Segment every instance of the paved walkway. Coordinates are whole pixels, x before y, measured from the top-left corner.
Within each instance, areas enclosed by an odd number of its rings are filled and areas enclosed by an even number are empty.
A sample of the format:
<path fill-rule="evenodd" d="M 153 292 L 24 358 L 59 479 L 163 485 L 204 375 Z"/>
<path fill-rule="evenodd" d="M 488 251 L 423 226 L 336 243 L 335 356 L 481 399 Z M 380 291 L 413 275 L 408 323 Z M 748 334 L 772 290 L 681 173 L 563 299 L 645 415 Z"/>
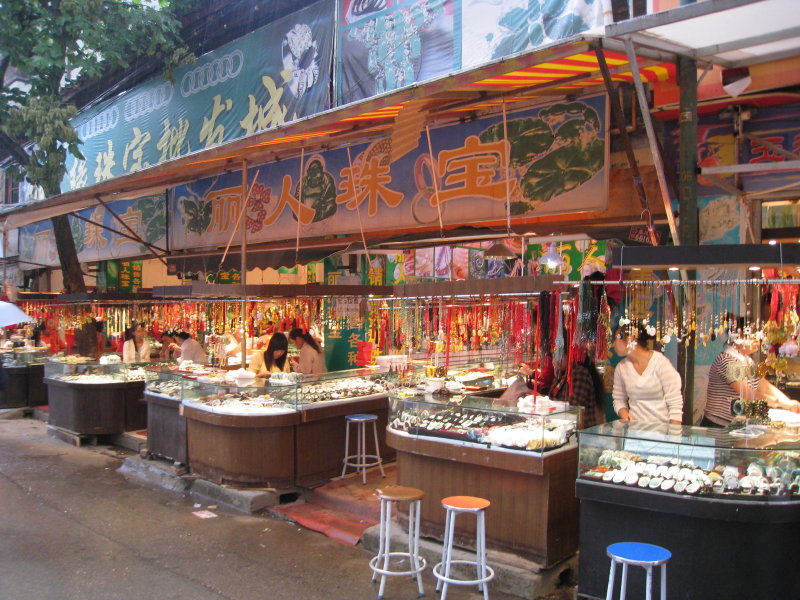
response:
<path fill-rule="evenodd" d="M 272 517 L 242 515 L 204 504 L 196 507 L 194 499 L 129 483 L 116 470 L 125 454 L 110 447 L 76 448 L 48 437 L 43 422 L 25 420 L 0 420 L 0 596 L 5 600 L 137 599 L 246 600 L 355 600 L 376 598 L 377 590 L 370 582 L 369 557 L 360 547 L 347 547 L 321 535 Z M 390 579 L 385 600 L 409 600 L 416 597 L 416 587 L 408 580 Z M 456 588 L 447 597 L 452 600 L 470 600 L 480 597 L 470 589 Z M 204 509 L 218 515 L 214 518 L 202 519 L 192 513 Z M 436 597 L 429 572 L 425 581 L 427 596 Z M 511 596 L 493 592 L 492 600 L 514 600 Z"/>

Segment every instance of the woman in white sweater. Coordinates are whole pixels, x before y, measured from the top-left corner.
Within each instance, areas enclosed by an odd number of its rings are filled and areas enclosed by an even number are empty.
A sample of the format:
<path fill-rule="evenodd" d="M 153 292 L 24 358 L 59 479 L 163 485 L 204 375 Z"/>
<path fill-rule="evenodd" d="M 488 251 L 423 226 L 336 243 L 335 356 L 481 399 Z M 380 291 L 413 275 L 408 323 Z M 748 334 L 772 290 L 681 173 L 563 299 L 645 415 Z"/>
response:
<path fill-rule="evenodd" d="M 665 356 L 653 349 L 655 339 L 654 335 L 650 335 L 645 327 L 639 326 L 634 332 L 638 335 L 634 340 L 625 327 L 618 327 L 614 333 L 613 349 L 618 355 L 626 357 L 616 366 L 614 373 L 613 402 L 614 410 L 623 421 L 643 421 L 682 424 L 683 402 L 680 375 Z"/>
<path fill-rule="evenodd" d="M 139 323 L 134 323 L 129 330 L 130 338 L 124 342 L 122 352 L 122 359 L 123 363 L 150 362 L 150 346 L 145 337 L 145 329 L 143 324 Z"/>

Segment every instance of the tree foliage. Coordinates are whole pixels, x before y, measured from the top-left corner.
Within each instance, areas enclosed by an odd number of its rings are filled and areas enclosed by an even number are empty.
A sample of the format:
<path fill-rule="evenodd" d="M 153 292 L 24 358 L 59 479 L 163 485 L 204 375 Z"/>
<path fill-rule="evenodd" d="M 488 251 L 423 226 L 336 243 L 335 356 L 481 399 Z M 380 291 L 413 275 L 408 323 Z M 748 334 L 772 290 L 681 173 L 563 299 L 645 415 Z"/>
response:
<path fill-rule="evenodd" d="M 83 82 L 98 78 L 112 69 L 132 67 L 137 60 L 148 59 L 160 61 L 168 71 L 192 58 L 181 46 L 179 35 L 180 24 L 175 12 L 189 10 L 193 0 L 167 0 L 0 0 L 0 82 L 4 82 L 7 70 L 12 67 L 23 76 L 26 85 L 16 87 L 0 85 L 0 147 L 17 158 L 29 181 L 44 188 L 47 195 L 59 193 L 67 151 L 80 158 L 78 135 L 69 122 L 78 110 L 64 99 Z"/>

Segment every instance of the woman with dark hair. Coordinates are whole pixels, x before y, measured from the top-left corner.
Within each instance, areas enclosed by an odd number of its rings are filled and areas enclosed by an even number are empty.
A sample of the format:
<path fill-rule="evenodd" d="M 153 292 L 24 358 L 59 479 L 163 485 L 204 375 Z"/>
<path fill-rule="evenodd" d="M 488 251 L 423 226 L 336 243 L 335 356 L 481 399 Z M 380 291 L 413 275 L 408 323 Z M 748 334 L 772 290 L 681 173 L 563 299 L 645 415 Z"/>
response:
<path fill-rule="evenodd" d="M 290 371 L 291 364 L 288 358 L 288 341 L 286 337 L 283 333 L 276 333 L 272 335 L 266 349 L 261 353 L 256 353 L 249 367 L 250 370 L 256 372 L 259 377 L 264 377 L 274 373 Z"/>
<path fill-rule="evenodd" d="M 143 324 L 134 322 L 130 328 L 126 332 L 126 340 L 123 345 L 122 352 L 122 359 L 123 363 L 131 363 L 146 362 L 150 361 L 150 348 L 149 344 L 145 338 L 145 328 Z"/>
<path fill-rule="evenodd" d="M 655 339 L 655 332 L 652 327 L 639 325 L 631 331 L 625 326 L 618 327 L 614 330 L 613 347 L 618 356 L 626 357 L 616 366 L 614 373 L 613 402 L 614 409 L 622 421 L 644 421 L 682 424 L 683 403 L 680 375 L 665 356 L 654 349 Z"/>
<path fill-rule="evenodd" d="M 605 394 L 603 382 L 594 363 L 588 355 L 583 360 L 575 362 L 569 370 L 570 376 L 568 381 L 567 376 L 568 372 L 567 365 L 568 359 L 565 354 L 562 364 L 556 372 L 548 394 L 550 398 L 561 401 L 565 401 L 574 406 L 580 406 L 584 408 L 581 415 L 581 427 L 586 428 L 594 426 L 605 421 L 603 401 Z"/>
<path fill-rule="evenodd" d="M 300 355 L 293 362 L 293 370 L 306 375 L 327 373 L 323 352 L 318 343 L 311 334 L 298 328 L 291 330 L 288 337 L 298 349 Z"/>

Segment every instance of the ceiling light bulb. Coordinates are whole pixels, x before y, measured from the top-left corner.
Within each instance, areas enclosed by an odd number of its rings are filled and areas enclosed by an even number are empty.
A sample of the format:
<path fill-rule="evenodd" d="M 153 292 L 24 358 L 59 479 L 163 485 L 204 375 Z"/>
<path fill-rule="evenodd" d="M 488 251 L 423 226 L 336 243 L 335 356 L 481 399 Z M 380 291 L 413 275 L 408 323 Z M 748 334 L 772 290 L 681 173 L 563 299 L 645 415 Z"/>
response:
<path fill-rule="evenodd" d="M 761 270 L 761 268 L 760 266 L 752 265 L 754 266 L 750 266 L 749 269 L 751 271 L 757 271 Z"/>
<path fill-rule="evenodd" d="M 553 270 L 560 267 L 564 267 L 566 263 L 564 259 L 557 251 L 555 247 L 555 243 L 551 243 L 544 255 L 543 254 L 539 262 L 549 269 Z"/>
<path fill-rule="evenodd" d="M 672 266 L 674 267 L 669 267 L 668 271 L 677 271 L 680 269 L 677 267 Z"/>
<path fill-rule="evenodd" d="M 773 246 L 777 244 L 777 241 L 773 239 L 774 240 L 769 240 L 768 244 Z"/>

